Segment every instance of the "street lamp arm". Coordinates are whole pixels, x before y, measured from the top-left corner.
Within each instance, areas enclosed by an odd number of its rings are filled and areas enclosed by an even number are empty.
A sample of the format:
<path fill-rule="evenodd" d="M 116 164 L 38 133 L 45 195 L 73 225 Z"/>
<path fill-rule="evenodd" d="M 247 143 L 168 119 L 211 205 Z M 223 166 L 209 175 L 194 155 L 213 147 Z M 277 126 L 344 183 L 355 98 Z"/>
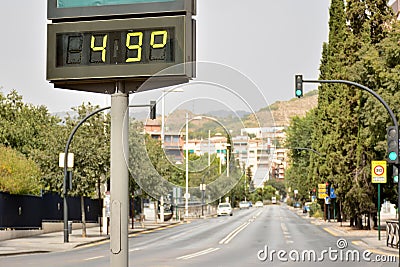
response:
<path fill-rule="evenodd" d="M 304 83 L 338 83 L 345 84 L 358 87 L 359 88 L 373 95 L 380 103 L 384 105 L 385 108 L 388 112 L 391 117 L 395 127 L 396 127 L 397 130 L 399 127 L 398 122 L 396 118 L 394 113 L 389 106 L 383 99 L 383 98 L 374 91 L 369 88 L 365 86 L 351 81 L 345 80 L 303 80 Z"/>
<path fill-rule="evenodd" d="M 68 229 L 68 208 L 66 196 L 67 196 L 67 183 L 68 175 L 67 164 L 69 147 L 76 132 L 83 123 L 93 116 L 103 111 L 111 108 L 111 106 L 106 106 L 108 107 L 101 108 L 89 114 L 80 121 L 74 128 L 70 134 L 65 147 L 65 151 L 64 152 L 66 156 L 64 158 L 64 172 L 63 189 L 64 219 L 64 243 L 65 243 L 69 242 Z M 130 105 L 127 107 L 153 107 L 154 104 L 148 104 L 146 105 Z"/>
<path fill-rule="evenodd" d="M 67 141 L 65 149 L 65 155 L 68 155 L 68 152 L 70 144 L 71 143 L 74 136 L 79 127 L 91 117 L 103 111 L 111 108 L 111 106 L 106 106 L 108 107 L 101 108 L 91 113 L 85 117 L 75 126 L 70 135 Z M 148 104 L 146 105 L 130 105 L 127 107 L 151 107 L 153 106 Z M 67 168 L 67 157 L 65 157 L 64 160 L 64 173 L 66 176 Z M 66 186 L 64 186 L 64 194 L 66 194 Z"/>

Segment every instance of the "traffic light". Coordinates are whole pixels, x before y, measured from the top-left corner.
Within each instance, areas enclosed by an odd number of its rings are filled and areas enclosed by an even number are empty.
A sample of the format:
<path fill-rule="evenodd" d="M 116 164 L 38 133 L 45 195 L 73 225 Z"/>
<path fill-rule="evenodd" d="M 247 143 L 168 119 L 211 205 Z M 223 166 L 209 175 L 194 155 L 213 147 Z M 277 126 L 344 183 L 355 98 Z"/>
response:
<path fill-rule="evenodd" d="M 150 101 L 150 119 L 154 120 L 155 118 L 156 120 L 156 101 Z"/>
<path fill-rule="evenodd" d="M 398 169 L 394 164 L 393 166 L 393 181 L 394 183 L 398 183 Z"/>
<path fill-rule="evenodd" d="M 398 158 L 399 152 L 399 141 L 398 128 L 397 130 L 395 126 L 389 126 L 387 129 L 387 137 L 388 151 L 387 149 L 388 155 L 387 162 L 390 163 L 394 164 L 398 164 L 399 162 Z"/>
<path fill-rule="evenodd" d="M 303 76 L 301 75 L 295 75 L 295 96 L 299 98 L 303 96 Z"/>

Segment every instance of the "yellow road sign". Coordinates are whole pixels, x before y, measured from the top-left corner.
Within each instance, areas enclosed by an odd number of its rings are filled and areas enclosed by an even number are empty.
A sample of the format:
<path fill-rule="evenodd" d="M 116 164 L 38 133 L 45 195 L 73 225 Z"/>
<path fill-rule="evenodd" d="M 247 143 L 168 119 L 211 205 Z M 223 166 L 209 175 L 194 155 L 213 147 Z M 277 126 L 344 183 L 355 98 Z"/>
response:
<path fill-rule="evenodd" d="M 328 197 L 328 194 L 324 193 L 318 193 L 318 198 L 321 199 L 326 199 L 324 198 Z"/>
<path fill-rule="evenodd" d="M 326 185 L 324 184 L 318 184 L 318 188 L 321 189 L 326 189 Z"/>
<path fill-rule="evenodd" d="M 387 170 L 386 161 L 372 161 L 371 164 L 371 173 L 372 183 L 386 183 L 387 181 Z"/>
<path fill-rule="evenodd" d="M 326 196 L 329 196 L 327 195 L 326 184 L 322 183 L 324 184 L 318 184 L 318 198 L 321 199 L 325 199 Z"/>

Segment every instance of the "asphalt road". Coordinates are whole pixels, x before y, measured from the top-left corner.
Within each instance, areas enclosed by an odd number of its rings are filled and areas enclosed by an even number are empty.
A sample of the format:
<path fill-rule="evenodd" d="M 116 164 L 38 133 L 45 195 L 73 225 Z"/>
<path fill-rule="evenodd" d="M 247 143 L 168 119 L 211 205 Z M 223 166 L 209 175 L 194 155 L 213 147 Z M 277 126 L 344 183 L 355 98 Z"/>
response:
<path fill-rule="evenodd" d="M 276 266 L 397 266 L 397 263 L 384 263 L 376 262 L 379 256 L 357 248 L 351 244 L 351 240 L 339 239 L 331 235 L 318 226 L 309 223 L 290 211 L 284 206 L 275 205 L 262 208 L 253 208 L 246 210 L 236 210 L 233 216 L 218 217 L 202 220 L 197 220 L 162 230 L 134 236 L 129 239 L 129 260 L 130 266 L 156 267 L 213 266 L 219 267 Z M 14 256 L 0 258 L 0 266 L 65 267 L 75 266 L 94 267 L 109 267 L 109 242 L 104 242 L 65 252 Z"/>

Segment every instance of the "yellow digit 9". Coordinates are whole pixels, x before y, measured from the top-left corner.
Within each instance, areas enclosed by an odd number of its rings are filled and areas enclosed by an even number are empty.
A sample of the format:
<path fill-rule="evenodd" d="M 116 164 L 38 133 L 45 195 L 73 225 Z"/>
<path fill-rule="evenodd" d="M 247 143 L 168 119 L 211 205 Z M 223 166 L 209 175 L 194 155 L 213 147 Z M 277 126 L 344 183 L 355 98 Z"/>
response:
<path fill-rule="evenodd" d="M 102 46 L 95 46 L 96 37 L 92 35 L 91 40 L 91 47 L 92 51 L 96 52 L 100 52 L 101 50 L 102 56 L 101 58 L 103 63 L 104 62 L 106 61 L 106 53 L 107 39 L 108 35 L 107 34 L 103 36 L 103 39 Z"/>
<path fill-rule="evenodd" d="M 131 57 L 126 59 L 126 62 L 139 62 L 141 61 L 142 53 L 143 35 L 143 33 L 141 32 L 129 32 L 131 33 L 127 33 L 126 43 L 126 47 L 130 50 L 137 50 L 137 56 L 135 57 Z M 137 44 L 131 44 L 131 41 L 132 37 L 138 37 L 138 39 Z"/>
<path fill-rule="evenodd" d="M 151 38 L 150 43 L 151 47 L 156 49 L 157 48 L 161 48 L 165 47 L 166 43 L 167 43 L 167 39 L 168 35 L 167 31 L 163 30 L 161 31 L 153 31 L 151 34 Z M 162 35 L 162 43 L 155 43 L 155 37 L 161 35 Z"/>

